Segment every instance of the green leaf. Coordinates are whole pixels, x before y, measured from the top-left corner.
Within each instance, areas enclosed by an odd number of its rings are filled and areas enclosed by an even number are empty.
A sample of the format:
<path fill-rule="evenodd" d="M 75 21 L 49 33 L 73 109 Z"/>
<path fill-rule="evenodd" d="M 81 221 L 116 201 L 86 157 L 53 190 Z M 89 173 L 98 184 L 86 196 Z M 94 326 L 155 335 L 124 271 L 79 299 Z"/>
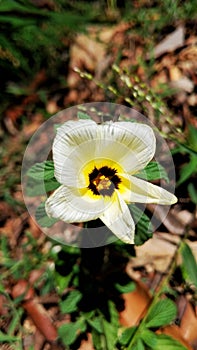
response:
<path fill-rule="evenodd" d="M 77 311 L 77 305 L 80 300 L 81 300 L 82 296 L 81 292 L 77 290 L 72 290 L 74 291 L 69 292 L 65 300 L 61 301 L 60 304 L 60 308 L 62 313 L 71 313 L 75 311 Z"/>
<path fill-rule="evenodd" d="M 132 282 L 130 282 L 127 284 L 126 285 L 122 285 L 118 283 L 115 284 L 115 288 L 121 293 L 127 293 L 131 292 L 135 290 L 135 283 L 131 281 Z"/>
<path fill-rule="evenodd" d="M 31 196 L 39 196 L 45 194 L 46 194 L 46 192 L 52 191 L 56 189 L 60 186 L 60 184 L 56 179 L 54 176 L 54 163 L 51 161 L 46 161 L 41 163 L 37 163 L 30 168 L 27 172 L 26 194 L 26 195 Z"/>
<path fill-rule="evenodd" d="M 113 302 L 109 300 L 108 304 L 108 308 L 110 316 L 110 322 L 107 321 L 103 316 L 102 314 L 100 317 L 103 334 L 100 336 L 104 339 L 102 339 L 105 344 L 103 348 L 107 350 L 114 350 L 116 349 L 115 345 L 117 340 L 117 336 L 119 324 L 119 316 L 116 308 L 114 303 Z"/>
<path fill-rule="evenodd" d="M 196 127 L 192 126 L 194 125 L 189 124 L 188 127 L 188 138 L 187 136 L 188 142 L 189 144 L 192 149 L 197 152 L 197 131 Z"/>
<path fill-rule="evenodd" d="M 164 179 L 168 184 L 169 182 L 169 180 L 168 175 L 164 167 L 159 163 L 155 161 L 153 161 L 149 163 L 148 164 L 145 168 L 135 175 L 136 176 L 140 178 L 145 179 L 148 181 L 158 180 L 159 179 Z"/>
<path fill-rule="evenodd" d="M 163 326 L 168 324 L 174 320 L 175 318 L 177 313 L 177 309 L 174 303 L 169 299 L 165 299 L 158 301 L 151 309 L 150 307 L 150 312 L 146 320 L 146 327 L 151 328 Z"/>
<path fill-rule="evenodd" d="M 66 345 L 71 345 L 76 340 L 78 336 L 79 326 L 77 322 L 75 323 L 72 322 L 64 324 L 58 328 L 58 333 L 61 339 L 65 346 Z"/>
<path fill-rule="evenodd" d="M 115 349 L 115 345 L 117 340 L 117 327 L 115 325 L 108 322 L 104 319 L 103 320 L 103 329 L 105 337 L 106 343 L 106 350 L 113 350 Z"/>
<path fill-rule="evenodd" d="M 63 276 L 56 272 L 55 275 L 55 283 L 57 287 L 59 293 L 62 294 L 64 290 L 68 287 L 70 282 L 73 277 L 73 270 L 71 273 L 66 276 Z"/>
<path fill-rule="evenodd" d="M 60 124 L 54 124 L 54 131 L 57 132 L 58 128 L 62 126 L 64 124 L 58 123 Z"/>
<path fill-rule="evenodd" d="M 4 333 L 0 331 L 0 342 L 12 342 L 17 341 L 21 338 L 18 337 L 6 334 L 4 334 Z"/>
<path fill-rule="evenodd" d="M 197 264 L 191 249 L 185 242 L 182 242 L 180 249 L 181 254 L 183 259 L 182 269 L 186 279 L 187 279 L 197 287 Z"/>
<path fill-rule="evenodd" d="M 191 199 L 193 203 L 197 205 L 197 191 L 193 183 L 190 183 L 188 186 L 188 191 Z"/>
<path fill-rule="evenodd" d="M 83 316 L 77 320 L 78 330 L 80 330 L 80 332 L 85 332 L 87 328 L 87 326 L 86 321 Z"/>
<path fill-rule="evenodd" d="M 197 172 L 197 156 L 195 155 L 190 155 L 190 159 L 189 163 L 185 164 L 181 169 L 180 173 L 180 177 L 178 181 L 177 182 L 177 186 L 178 186 L 184 182 L 189 178 L 195 173 Z"/>
<path fill-rule="evenodd" d="M 104 345 L 101 343 L 105 342 L 103 340 L 103 335 L 97 332 L 96 330 L 92 329 L 92 334 L 91 332 L 94 348 L 97 350 L 102 350 L 106 348 L 102 346 Z"/>
<path fill-rule="evenodd" d="M 102 334 L 103 331 L 101 323 L 100 317 L 96 317 L 92 320 L 88 319 L 87 321 L 94 330 L 95 330 L 100 334 Z"/>
<path fill-rule="evenodd" d="M 131 341 L 132 337 L 135 332 L 137 328 L 138 327 L 130 327 L 126 329 L 125 329 L 121 335 L 119 339 L 120 344 L 125 345 L 126 345 Z"/>
<path fill-rule="evenodd" d="M 157 337 L 157 341 L 155 345 L 154 350 L 187 350 L 187 348 L 176 340 L 167 335 L 163 334 L 158 334 Z"/>
<path fill-rule="evenodd" d="M 139 338 L 137 341 L 136 346 L 134 346 L 136 345 L 132 346 L 132 350 L 134 349 L 135 350 L 145 350 L 144 344 L 143 343 L 141 339 Z M 131 350 L 130 347 L 129 350 Z"/>
<path fill-rule="evenodd" d="M 48 216 L 45 209 L 45 203 L 41 203 L 37 208 L 35 214 L 35 216 L 36 220 L 41 227 L 50 227 L 58 221 L 60 220 L 58 219 L 52 218 L 48 217 Z"/>
<path fill-rule="evenodd" d="M 53 161 L 45 161 L 41 163 L 37 163 L 30 168 L 27 172 L 27 176 L 32 177 L 30 178 L 41 180 L 45 179 L 46 180 L 53 179 L 54 175 L 54 165 Z"/>
<path fill-rule="evenodd" d="M 119 322 L 119 315 L 117 311 L 117 309 L 114 303 L 114 301 L 113 303 L 110 299 L 108 302 L 108 306 L 110 315 L 110 323 L 116 326 L 116 328 Z"/>
<path fill-rule="evenodd" d="M 147 329 L 144 329 L 141 334 L 140 333 L 141 338 L 145 344 L 149 347 L 153 349 L 155 349 L 156 344 L 157 342 L 157 338 L 155 334 L 151 331 Z"/>
<path fill-rule="evenodd" d="M 197 151 L 193 149 L 186 144 L 184 144 L 180 142 L 176 139 L 173 140 L 179 145 L 180 151 L 184 153 L 188 153 L 192 155 L 197 156 Z M 175 153 L 173 152 L 172 152 L 173 154 Z"/>
<path fill-rule="evenodd" d="M 32 197 L 44 195 L 46 195 L 46 192 L 49 192 L 54 190 L 58 188 L 60 185 L 55 178 L 48 180 L 41 180 L 30 178 L 29 177 L 26 184 L 25 193 L 26 195 Z"/>
<path fill-rule="evenodd" d="M 90 116 L 85 113 L 79 111 L 77 114 L 78 119 L 91 119 Z"/>
<path fill-rule="evenodd" d="M 152 222 L 151 224 L 150 220 L 146 214 L 137 206 L 133 204 L 129 204 L 128 206 L 131 211 L 132 216 L 136 225 L 135 236 L 135 243 L 136 245 L 140 245 L 142 244 L 150 238 L 152 237 L 153 229 Z"/>

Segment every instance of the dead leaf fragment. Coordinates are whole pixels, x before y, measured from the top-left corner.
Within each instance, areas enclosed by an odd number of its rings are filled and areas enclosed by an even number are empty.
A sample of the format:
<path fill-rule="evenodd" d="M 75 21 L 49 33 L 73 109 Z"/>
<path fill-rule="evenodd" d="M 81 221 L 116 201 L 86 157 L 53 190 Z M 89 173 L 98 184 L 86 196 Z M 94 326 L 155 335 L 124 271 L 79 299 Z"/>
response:
<path fill-rule="evenodd" d="M 163 54 L 167 52 L 171 52 L 184 45 L 184 38 L 185 30 L 183 26 L 181 24 L 176 30 L 171 33 L 165 38 L 156 46 L 154 50 L 154 54 L 155 58 L 157 58 Z"/>
<path fill-rule="evenodd" d="M 180 78 L 179 80 L 174 81 L 173 80 L 170 84 L 171 87 L 180 90 L 190 93 L 194 90 L 194 83 L 190 79 L 185 76 L 185 77 Z"/>
<path fill-rule="evenodd" d="M 160 272 L 165 272 L 170 264 L 171 260 L 175 253 L 176 249 L 176 245 L 166 241 L 161 238 L 155 233 L 152 238 L 147 241 L 141 246 L 137 246 L 136 249 L 136 258 L 133 258 L 134 264 L 139 264 L 140 262 L 141 266 L 142 266 L 148 263 L 152 263 L 155 269 Z M 161 236 L 162 238 L 162 233 Z"/>
<path fill-rule="evenodd" d="M 119 312 L 119 320 L 122 325 L 127 327 L 131 327 L 138 324 L 141 319 L 144 315 L 151 301 L 151 298 L 149 293 L 148 290 L 144 284 L 139 281 L 137 282 L 136 283 L 136 289 L 130 293 L 126 293 L 122 294 L 123 299 L 125 303 L 125 307 L 123 311 Z"/>
<path fill-rule="evenodd" d="M 87 333 L 87 340 L 85 340 L 83 339 L 79 348 L 77 349 L 80 350 L 95 350 L 95 348 L 93 346 L 92 337 L 90 333 Z"/>
<path fill-rule="evenodd" d="M 176 325 L 169 325 L 171 326 L 167 326 L 161 329 L 156 333 L 160 334 L 163 333 L 170 336 L 175 339 L 177 340 L 186 347 L 186 349 L 190 350 L 194 350 L 193 349 L 183 337 L 180 328 Z"/>
<path fill-rule="evenodd" d="M 194 308 L 192 306 L 190 302 L 183 296 L 181 296 L 181 297 L 179 300 L 179 304 L 184 302 L 184 308 L 180 324 L 181 333 L 185 340 L 187 340 L 190 345 L 196 348 L 197 344 L 197 319 Z"/>

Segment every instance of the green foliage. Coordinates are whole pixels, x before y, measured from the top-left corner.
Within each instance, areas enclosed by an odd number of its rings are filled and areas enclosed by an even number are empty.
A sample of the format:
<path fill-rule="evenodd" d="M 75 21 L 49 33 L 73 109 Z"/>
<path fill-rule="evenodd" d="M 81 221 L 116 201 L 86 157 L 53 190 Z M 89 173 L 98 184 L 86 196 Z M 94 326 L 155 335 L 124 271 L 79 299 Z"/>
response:
<path fill-rule="evenodd" d="M 80 319 L 78 321 L 74 322 L 66 323 L 62 325 L 58 328 L 58 333 L 64 345 L 70 345 L 74 343 L 81 331 L 85 331 L 86 327 L 83 326 L 86 325 L 82 323 Z"/>
<path fill-rule="evenodd" d="M 130 328 L 126 328 L 122 333 L 119 339 L 120 344 L 125 345 L 129 344 L 132 338 L 132 337 L 137 330 L 137 327 L 128 327 Z"/>
<path fill-rule="evenodd" d="M 159 117 L 165 110 L 165 105 L 160 95 L 155 92 L 147 83 L 140 81 L 138 76 L 132 71 L 122 70 L 116 63 L 112 67 L 110 80 L 113 82 L 113 85 L 108 82 L 96 80 L 93 75 L 86 71 L 82 71 L 78 68 L 75 68 L 75 70 L 80 76 L 80 77 L 94 82 L 97 86 L 105 91 L 106 95 L 113 103 L 117 98 L 130 106 L 135 108 L 145 113 L 149 113 L 148 112 L 147 104 L 153 108 L 155 115 Z"/>
<path fill-rule="evenodd" d="M 107 321 L 104 316 L 100 313 L 99 312 L 99 317 L 97 319 L 97 327 L 95 327 L 95 322 L 94 324 L 92 323 L 93 327 L 92 332 L 93 342 L 96 350 L 100 350 L 104 349 L 109 350 L 116 350 L 117 334 L 119 325 L 118 318 L 118 314 L 115 306 L 113 302 L 109 300 L 108 305 L 110 317 L 110 322 Z"/>
<path fill-rule="evenodd" d="M 20 247 L 16 247 L 15 250 L 19 252 L 15 254 L 17 258 L 13 257 L 13 253 L 10 248 L 8 239 L 4 236 L 2 234 L 0 238 L 1 258 L 0 292 L 5 298 L 4 305 L 8 311 L 6 314 L 1 315 L 1 322 L 6 324 L 6 333 L 2 329 L 0 333 L 0 343 L 3 343 L 6 347 L 6 343 L 10 344 L 12 349 L 17 350 L 22 350 L 23 348 L 21 333 L 23 334 L 22 318 L 24 317 L 24 309 L 19 305 L 21 298 L 12 299 L 7 291 L 8 281 L 12 281 L 13 286 L 18 280 L 24 279 L 28 279 L 31 271 L 36 270 L 43 269 L 44 265 L 50 254 L 43 254 L 38 248 L 38 241 L 32 237 L 30 233 L 26 232 L 23 236 L 24 240 Z M 47 269 L 37 281 L 41 296 L 45 293 L 49 293 L 54 286 L 54 282 L 51 278 L 51 271 Z M 20 254 L 20 259 L 18 259 L 18 254 Z M 40 283 L 42 279 L 43 284 Z"/>
<path fill-rule="evenodd" d="M 136 344 L 133 344 L 135 345 L 131 348 L 133 349 L 134 347 L 134 350 L 145 350 L 145 348 L 143 342 L 141 338 L 138 338 Z"/>
<path fill-rule="evenodd" d="M 197 13 L 196 4 L 195 0 L 181 2 L 177 0 L 176 1 L 170 0 L 165 1 L 155 1 L 149 4 L 146 2 L 140 6 L 135 6 L 135 2 L 131 5 L 131 1 L 126 1 L 125 10 L 123 14 L 125 20 L 133 21 L 135 30 L 142 35 L 142 37 L 146 37 L 152 35 L 161 31 L 165 26 L 170 25 L 175 21 L 183 19 L 195 19 Z"/>
<path fill-rule="evenodd" d="M 168 324 L 174 320 L 176 316 L 177 312 L 177 310 L 175 304 L 169 299 L 164 299 L 159 301 L 150 309 L 150 311 L 146 320 L 146 327 L 151 328 L 153 328 L 163 326 Z"/>
<path fill-rule="evenodd" d="M 54 0 L 53 2 L 49 2 L 49 6 L 39 7 L 39 2 L 27 0 L 0 0 L 0 67 L 3 72 L 1 79 L 1 83 L 4 93 L 1 94 L 1 111 L 5 108 L 10 99 L 17 91 L 21 94 L 29 94 L 28 89 L 21 86 L 29 86 L 32 78 L 42 69 L 47 70 L 48 79 L 51 76 L 61 84 L 61 76 L 58 70 L 63 61 L 64 67 L 67 66 L 67 59 L 65 60 L 68 44 L 75 32 L 86 31 L 86 26 L 94 21 L 98 18 L 98 8 L 90 3 L 84 1 L 76 2 Z M 15 90 L 11 90 L 15 85 Z"/>
<path fill-rule="evenodd" d="M 47 192 L 52 191 L 58 188 L 60 185 L 54 176 L 54 165 L 52 161 L 47 160 L 41 163 L 37 163 L 30 168 L 27 172 L 27 176 L 26 191 L 26 195 L 34 197 L 35 196 L 45 195 L 46 193 Z"/>
<path fill-rule="evenodd" d="M 181 243 L 180 252 L 182 256 L 183 262 L 181 266 L 185 279 L 194 284 L 197 289 L 197 264 L 194 256 L 188 244 L 184 242 Z"/>
<path fill-rule="evenodd" d="M 79 259 L 80 255 L 80 250 L 77 248 L 68 246 L 64 246 L 63 248 L 58 255 L 54 255 L 54 259 L 56 263 L 56 270 L 54 275 L 56 287 L 58 292 L 60 295 L 64 292 L 66 288 L 75 286 L 78 287 L 78 283 L 76 283 L 76 279 L 77 281 L 79 277 L 79 266 L 77 260 Z M 75 280 L 75 285 L 74 283 Z"/>
<path fill-rule="evenodd" d="M 194 174 L 197 172 L 197 156 L 192 154 L 190 154 L 190 158 L 189 162 L 184 165 L 181 169 L 180 173 L 180 177 L 178 181 L 177 182 L 177 186 L 181 185 L 183 183 L 187 180 Z"/>
<path fill-rule="evenodd" d="M 197 131 L 196 127 L 195 127 L 191 124 L 189 124 L 188 127 L 188 134 L 187 141 L 188 139 L 188 144 L 190 147 L 192 149 L 197 152 Z"/>
<path fill-rule="evenodd" d="M 151 222 L 149 218 L 137 205 L 133 204 L 129 204 L 128 206 L 130 210 L 134 220 L 135 224 L 135 243 L 136 245 L 140 245 L 142 244 L 150 238 L 152 237 L 153 231 L 153 227 Z"/>
<path fill-rule="evenodd" d="M 83 112 L 79 111 L 77 114 L 78 119 L 91 119 L 89 115 Z"/>
<path fill-rule="evenodd" d="M 152 181 L 160 179 L 164 179 L 168 184 L 169 182 L 169 178 L 167 173 L 164 167 L 159 163 L 155 161 L 151 161 L 153 162 L 148 163 L 148 165 L 142 170 L 135 175 L 136 176 L 140 178 L 144 179 L 148 181 Z"/>
<path fill-rule="evenodd" d="M 27 175 L 27 176 L 37 180 L 50 180 L 54 178 L 54 165 L 53 161 L 45 161 L 41 163 L 37 163 L 28 170 Z"/>
<path fill-rule="evenodd" d="M 77 305 L 80 300 L 81 300 L 82 296 L 81 292 L 77 290 L 72 290 L 74 291 L 69 292 L 67 296 L 66 295 L 66 299 L 60 302 L 60 308 L 62 313 L 71 313 L 75 311 L 77 311 Z"/>
<path fill-rule="evenodd" d="M 84 30 L 86 24 L 94 19 L 95 15 L 95 11 L 89 11 L 90 7 L 87 3 L 81 8 L 74 7 L 67 1 L 61 2 L 55 1 L 53 9 L 40 8 L 35 5 L 37 4 L 30 1 L 16 0 L 11 1 L 3 0 L 0 3 L 0 16 L 1 36 L 2 50 L 9 49 L 10 57 L 16 60 L 15 66 L 20 66 L 22 70 L 30 74 L 33 65 L 29 66 L 29 58 L 31 58 L 37 69 L 42 60 L 48 56 L 49 61 L 53 58 L 57 58 L 59 48 L 63 47 L 62 40 L 70 31 L 80 30 Z M 27 57 L 23 54 L 26 53 Z"/>
<path fill-rule="evenodd" d="M 2 346 L 6 344 L 6 343 L 14 345 L 15 349 L 22 350 L 23 346 L 22 347 L 22 342 L 20 337 L 18 331 L 21 327 L 20 326 L 20 319 L 23 313 L 21 308 L 16 309 L 14 304 L 7 293 L 2 290 L 1 293 L 2 294 L 9 300 L 9 318 L 11 318 L 11 320 L 5 334 L 2 329 L 0 332 L 0 344 L 3 343 L 3 345 Z M 7 319 L 8 315 L 1 315 L 1 322 L 7 322 Z"/>
<path fill-rule="evenodd" d="M 186 350 L 187 348 L 173 338 L 167 335 L 163 334 L 156 334 L 148 330 L 143 330 L 143 331 L 140 336 L 135 340 L 137 341 L 127 348 L 124 348 L 124 350 L 134 350 L 132 349 L 139 350 L 144 350 L 148 349 L 157 350 Z"/>
<path fill-rule="evenodd" d="M 176 140 L 175 141 L 178 145 L 172 152 L 173 155 L 178 154 L 185 155 L 183 156 L 187 155 L 187 161 L 182 165 L 177 183 L 177 187 L 185 183 L 186 181 L 189 182 L 187 186 L 188 191 L 191 198 L 192 202 L 196 204 L 197 202 L 197 193 L 193 182 L 195 182 L 195 177 L 197 173 L 197 130 L 194 126 L 190 125 L 188 127 L 188 134 L 185 143 L 182 143 Z"/>
<path fill-rule="evenodd" d="M 179 141 L 175 140 L 177 142 L 178 146 L 172 152 L 173 155 L 178 153 L 187 154 L 188 154 L 189 158 L 189 161 L 185 164 L 183 166 L 180 171 L 180 176 L 177 182 L 177 186 L 181 185 L 183 183 L 187 180 L 193 175 L 197 174 L 197 129 L 195 128 L 191 125 L 189 125 L 188 130 L 188 134 L 185 143 L 180 143 Z"/>
<path fill-rule="evenodd" d="M 38 267 L 44 262 L 44 257 L 41 252 L 37 248 L 37 240 L 33 238 L 29 232 L 26 232 L 25 237 L 26 235 L 26 241 L 21 246 L 21 251 L 23 258 L 19 260 L 14 260 L 11 254 L 9 245 L 7 240 L 3 235 L 0 240 L 2 256 L 2 265 L 5 270 L 6 268 L 6 275 L 2 274 L 0 277 L 0 281 L 4 279 L 8 275 L 17 280 L 23 276 L 25 279 L 27 275 L 28 277 L 29 272 Z"/>
<path fill-rule="evenodd" d="M 19 341 L 19 337 L 17 337 L 13 335 L 13 336 L 6 334 L 4 334 L 4 333 L 0 331 L 0 342 L 17 342 Z"/>
<path fill-rule="evenodd" d="M 157 342 L 157 338 L 156 334 L 148 329 L 143 329 L 143 331 L 141 333 L 141 338 L 145 345 L 146 345 L 150 348 L 154 350 Z"/>
<path fill-rule="evenodd" d="M 126 285 L 122 285 L 118 283 L 115 284 L 115 288 L 121 293 L 127 293 L 131 292 L 135 290 L 135 283 L 131 281 L 132 282 L 130 282 L 127 284 Z"/>
<path fill-rule="evenodd" d="M 169 299 L 162 299 L 158 301 L 153 301 L 153 303 L 150 307 L 147 314 L 138 327 L 132 327 L 125 329 L 122 333 L 119 338 L 119 343 L 124 347 L 122 348 L 126 350 L 141 349 L 146 349 L 147 347 L 151 349 L 159 349 L 158 344 L 164 343 L 165 345 L 166 338 L 158 338 L 157 334 L 153 332 L 153 329 L 161 327 L 171 323 L 175 319 L 177 311 L 174 303 Z M 168 337 L 169 344 L 173 345 L 174 341 L 172 338 Z"/>
<path fill-rule="evenodd" d="M 197 205 L 197 191 L 193 183 L 189 183 L 188 187 L 188 191 L 191 199 L 193 203 Z"/>
<path fill-rule="evenodd" d="M 157 340 L 155 345 L 154 350 L 187 350 L 187 348 L 179 342 L 176 340 L 167 335 L 163 334 L 157 334 Z"/>
<path fill-rule="evenodd" d="M 103 331 L 101 323 L 101 320 L 99 316 L 95 316 L 97 317 L 94 317 L 94 319 L 87 319 L 88 324 L 92 327 L 90 328 L 93 328 L 93 330 L 100 334 L 102 334 Z"/>
<path fill-rule="evenodd" d="M 53 225 L 58 221 L 60 220 L 53 218 L 52 218 L 47 215 L 45 208 L 45 203 L 41 203 L 36 209 L 35 216 L 37 223 L 42 227 L 51 227 Z"/>
<path fill-rule="evenodd" d="M 103 350 L 104 348 L 107 350 L 116 350 L 117 333 L 119 325 L 118 320 L 118 314 L 115 305 L 109 300 L 108 307 L 110 318 L 110 322 L 107 321 L 104 316 L 100 311 L 95 310 L 91 312 L 87 313 L 80 312 L 80 314 L 74 322 L 67 323 L 60 326 L 58 332 L 60 337 L 62 341 L 65 345 L 69 345 L 73 344 L 81 333 L 85 332 L 88 327 L 91 332 L 95 349 L 98 350 Z M 76 292 L 74 297 L 75 301 L 71 301 L 72 305 L 79 301 L 79 293 L 77 296 Z M 64 302 L 61 302 L 60 306 L 62 306 Z M 69 306 L 67 304 L 66 311 Z M 64 304 L 62 311 L 64 311 Z M 70 292 L 73 293 L 74 291 Z"/>

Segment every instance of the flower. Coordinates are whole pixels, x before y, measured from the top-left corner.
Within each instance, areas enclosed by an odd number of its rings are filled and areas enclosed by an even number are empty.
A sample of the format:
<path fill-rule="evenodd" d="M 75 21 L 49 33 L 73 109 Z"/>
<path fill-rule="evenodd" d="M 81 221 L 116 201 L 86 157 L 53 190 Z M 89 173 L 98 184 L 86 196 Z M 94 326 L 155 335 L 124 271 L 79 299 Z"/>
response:
<path fill-rule="evenodd" d="M 103 124 L 98 124 L 91 120 L 83 120 L 75 121 L 71 120 L 66 122 L 57 129 L 57 133 L 53 145 L 53 158 L 54 162 L 55 176 L 61 185 L 46 201 L 45 208 L 48 216 L 60 219 L 67 223 L 80 222 L 84 222 L 97 219 L 99 218 L 118 238 L 127 243 L 134 243 L 135 224 L 128 207 L 126 203 L 157 203 L 165 205 L 173 204 L 178 200 L 175 196 L 166 190 L 139 178 L 134 176 L 149 163 L 155 154 L 156 141 L 152 128 L 144 124 L 125 122 L 107 122 Z"/>

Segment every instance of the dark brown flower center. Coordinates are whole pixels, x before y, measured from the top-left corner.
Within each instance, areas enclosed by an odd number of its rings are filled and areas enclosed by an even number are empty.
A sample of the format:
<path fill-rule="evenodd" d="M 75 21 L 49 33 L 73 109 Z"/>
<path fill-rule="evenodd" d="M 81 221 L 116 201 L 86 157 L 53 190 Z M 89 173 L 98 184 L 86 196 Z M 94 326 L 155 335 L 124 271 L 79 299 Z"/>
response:
<path fill-rule="evenodd" d="M 113 168 L 107 167 L 109 166 L 105 166 L 98 169 L 95 167 L 91 173 L 89 175 L 89 184 L 88 188 L 92 190 L 92 192 L 96 195 L 110 196 L 113 194 L 114 190 L 119 188 L 119 184 L 121 181 L 117 174 L 117 170 Z"/>

